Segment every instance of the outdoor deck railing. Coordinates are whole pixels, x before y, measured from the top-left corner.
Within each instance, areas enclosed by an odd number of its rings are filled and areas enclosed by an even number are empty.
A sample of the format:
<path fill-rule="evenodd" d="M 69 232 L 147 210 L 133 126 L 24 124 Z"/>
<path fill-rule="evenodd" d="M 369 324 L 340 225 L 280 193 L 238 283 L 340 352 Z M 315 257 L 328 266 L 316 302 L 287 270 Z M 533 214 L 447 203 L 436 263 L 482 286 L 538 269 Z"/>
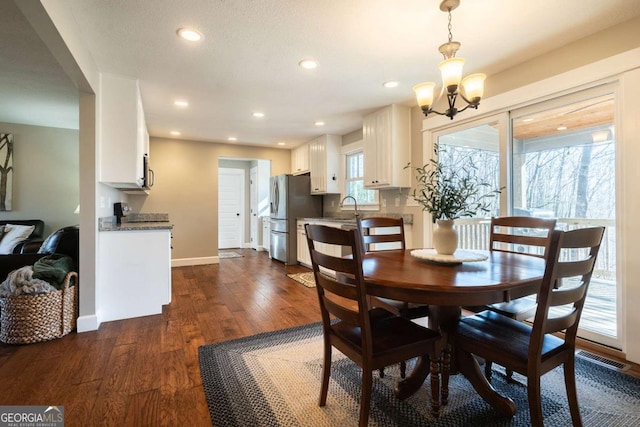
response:
<path fill-rule="evenodd" d="M 595 226 L 605 226 L 606 229 L 597 259 L 594 275 L 600 279 L 615 281 L 615 270 L 616 266 L 615 251 L 615 221 L 606 219 L 588 219 L 566 218 L 558 218 L 556 228 L 566 231 L 581 228 Z M 467 249 L 486 250 L 489 248 L 490 219 L 456 219 L 454 227 L 458 233 L 458 247 Z"/>

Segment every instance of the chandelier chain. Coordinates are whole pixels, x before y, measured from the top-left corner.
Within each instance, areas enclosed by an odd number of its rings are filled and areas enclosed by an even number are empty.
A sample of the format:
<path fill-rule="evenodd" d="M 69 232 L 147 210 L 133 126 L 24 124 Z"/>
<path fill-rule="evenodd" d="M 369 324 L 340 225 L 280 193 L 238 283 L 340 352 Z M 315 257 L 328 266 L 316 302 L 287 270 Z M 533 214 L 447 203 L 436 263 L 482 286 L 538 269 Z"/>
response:
<path fill-rule="evenodd" d="M 452 21 L 451 8 L 449 8 L 448 11 L 448 40 L 450 44 L 452 41 Z"/>

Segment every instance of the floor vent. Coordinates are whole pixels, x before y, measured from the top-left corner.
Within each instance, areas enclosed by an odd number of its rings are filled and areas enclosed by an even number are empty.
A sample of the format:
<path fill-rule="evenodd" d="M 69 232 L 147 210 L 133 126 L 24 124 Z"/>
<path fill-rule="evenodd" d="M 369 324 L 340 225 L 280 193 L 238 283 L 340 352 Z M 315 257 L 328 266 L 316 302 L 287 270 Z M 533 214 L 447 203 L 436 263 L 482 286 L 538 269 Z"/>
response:
<path fill-rule="evenodd" d="M 630 365 L 616 361 L 582 350 L 576 352 L 576 356 L 585 359 L 587 359 L 595 363 L 608 368 L 619 371 L 626 371 L 630 369 Z"/>

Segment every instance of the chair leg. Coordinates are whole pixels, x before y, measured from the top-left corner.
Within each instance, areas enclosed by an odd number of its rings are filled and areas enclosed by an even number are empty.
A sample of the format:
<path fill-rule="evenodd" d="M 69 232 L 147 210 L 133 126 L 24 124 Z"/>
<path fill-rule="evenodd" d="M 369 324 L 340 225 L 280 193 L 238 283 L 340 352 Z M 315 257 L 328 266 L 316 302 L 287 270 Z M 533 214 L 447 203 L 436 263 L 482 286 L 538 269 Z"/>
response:
<path fill-rule="evenodd" d="M 432 414 L 435 418 L 439 418 L 440 402 L 440 370 L 441 362 L 440 358 L 436 358 L 434 354 L 430 359 L 430 368 L 432 403 Z"/>
<path fill-rule="evenodd" d="M 447 345 L 443 352 L 442 365 L 442 370 L 441 374 L 442 378 L 442 394 L 441 399 L 442 405 L 447 405 L 448 401 L 449 389 L 449 381 L 451 362 L 451 347 Z"/>
<path fill-rule="evenodd" d="M 400 375 L 403 380 L 406 376 L 406 361 L 401 361 L 400 364 Z"/>
<path fill-rule="evenodd" d="M 543 427 L 543 417 L 541 397 L 540 375 L 539 374 L 534 376 L 528 376 L 527 381 L 528 400 L 531 422 L 531 427 Z"/>
<path fill-rule="evenodd" d="M 581 417 L 577 397 L 575 374 L 575 360 L 572 354 L 564 365 L 564 369 L 565 384 L 572 421 L 573 426 L 581 427 L 582 425 Z"/>
<path fill-rule="evenodd" d="M 488 382 L 489 381 L 490 382 L 491 381 L 492 373 L 492 362 L 493 361 L 485 360 L 485 376 Z"/>
<path fill-rule="evenodd" d="M 321 391 L 319 399 L 319 406 L 325 406 L 327 397 L 331 366 L 332 354 L 332 349 L 331 345 L 325 338 L 324 347 L 324 358 L 322 378 Z"/>
<path fill-rule="evenodd" d="M 367 427 L 370 409 L 370 404 L 372 389 L 372 381 L 373 383 L 372 373 L 370 369 L 363 369 L 362 374 L 362 385 L 359 422 L 359 427 Z"/>

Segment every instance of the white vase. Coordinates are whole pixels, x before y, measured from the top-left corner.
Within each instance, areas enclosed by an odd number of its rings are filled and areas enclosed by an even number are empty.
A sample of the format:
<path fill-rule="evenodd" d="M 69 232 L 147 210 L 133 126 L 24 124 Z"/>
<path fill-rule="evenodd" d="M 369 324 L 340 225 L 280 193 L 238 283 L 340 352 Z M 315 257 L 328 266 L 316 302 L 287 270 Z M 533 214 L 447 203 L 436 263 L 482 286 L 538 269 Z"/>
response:
<path fill-rule="evenodd" d="M 436 227 L 433 231 L 432 237 L 433 239 L 433 246 L 438 254 L 447 255 L 452 255 L 457 248 L 457 233 L 453 227 L 454 223 L 454 220 L 436 220 Z"/>

